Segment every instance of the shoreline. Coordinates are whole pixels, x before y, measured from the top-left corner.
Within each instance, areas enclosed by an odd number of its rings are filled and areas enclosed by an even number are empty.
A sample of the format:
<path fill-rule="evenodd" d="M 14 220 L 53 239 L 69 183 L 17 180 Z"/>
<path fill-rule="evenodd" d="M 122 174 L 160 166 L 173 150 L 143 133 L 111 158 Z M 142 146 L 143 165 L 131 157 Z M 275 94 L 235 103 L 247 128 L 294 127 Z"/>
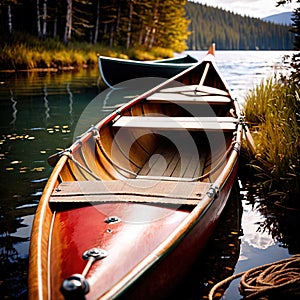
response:
<path fill-rule="evenodd" d="M 86 69 L 90 67 L 94 67 L 96 65 L 94 64 L 88 64 L 90 65 L 85 64 L 85 65 L 75 67 L 73 66 L 69 66 L 56 68 L 52 67 L 46 68 L 40 68 L 22 69 L 8 69 L 0 70 L 0 73 L 9 73 L 26 72 L 54 72 L 67 71 L 71 71 L 79 69 Z"/>

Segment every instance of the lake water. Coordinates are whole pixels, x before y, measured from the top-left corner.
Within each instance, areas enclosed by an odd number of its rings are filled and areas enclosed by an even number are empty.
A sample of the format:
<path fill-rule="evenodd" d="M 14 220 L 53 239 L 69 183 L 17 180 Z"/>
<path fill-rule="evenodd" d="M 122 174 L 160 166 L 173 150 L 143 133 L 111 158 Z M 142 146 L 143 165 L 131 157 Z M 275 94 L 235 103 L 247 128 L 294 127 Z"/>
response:
<path fill-rule="evenodd" d="M 137 91 L 125 95 L 112 91 L 99 98 L 98 93 L 104 94 L 99 84 L 98 68 L 85 70 L 65 72 L 60 74 L 48 72 L 44 73 L 33 72 L 29 73 L 0 73 L 0 209 L 0 295 L 7 299 L 27 299 L 27 280 L 28 254 L 30 234 L 34 213 L 44 186 L 52 169 L 47 165 L 47 157 L 71 144 L 78 130 L 78 120 L 85 120 L 88 127 L 96 121 L 87 113 L 91 100 L 99 99 L 96 114 L 98 120 L 117 107 L 120 102 L 128 101 Z M 184 294 L 183 299 L 203 299 L 212 284 L 234 273 L 286 257 L 299 250 L 299 241 L 282 237 L 287 233 L 282 233 L 277 217 L 268 213 L 259 211 L 251 202 L 249 194 L 240 180 L 231 196 L 233 206 L 227 209 L 212 241 L 204 255 L 205 259 L 200 260 L 180 288 L 177 295 Z M 292 53 L 279 51 L 270 52 L 256 51 L 216 51 L 217 64 L 232 89 L 233 95 L 242 103 L 247 92 L 262 80 L 269 77 L 275 72 L 284 72 L 282 61 L 283 55 Z M 223 299 L 238 299 L 237 283 L 233 283 L 224 295 Z M 204 57 L 205 52 L 188 52 L 199 57 Z M 292 229 L 296 226 L 292 223 Z"/>

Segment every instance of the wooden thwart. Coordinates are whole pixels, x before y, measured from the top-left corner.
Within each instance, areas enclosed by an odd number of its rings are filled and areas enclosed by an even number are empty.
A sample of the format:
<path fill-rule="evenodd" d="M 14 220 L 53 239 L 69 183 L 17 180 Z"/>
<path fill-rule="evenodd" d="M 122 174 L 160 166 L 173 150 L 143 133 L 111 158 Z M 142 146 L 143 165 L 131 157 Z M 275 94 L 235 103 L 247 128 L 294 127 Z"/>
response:
<path fill-rule="evenodd" d="M 182 85 L 180 86 L 162 89 L 158 92 L 167 93 L 188 93 L 193 92 L 194 94 L 213 95 L 227 96 L 230 100 L 230 96 L 228 92 L 220 89 L 208 86 L 203 86 L 199 87 L 198 85 Z"/>
<path fill-rule="evenodd" d="M 210 185 L 209 183 L 196 182 L 170 182 L 155 180 L 142 180 L 128 179 L 130 180 L 92 181 L 84 181 L 62 182 L 54 191 L 50 199 L 50 203 L 64 203 L 85 202 L 89 203 L 122 202 L 151 203 L 159 203 L 183 205 L 197 205 L 209 189 Z"/>
<path fill-rule="evenodd" d="M 231 99 L 228 93 L 225 91 L 214 88 L 203 86 L 192 85 L 190 86 L 183 86 L 164 89 L 147 97 L 147 101 L 154 102 L 166 102 L 164 101 L 172 102 L 178 104 L 207 104 L 212 105 L 221 104 L 225 105 L 231 102 Z"/>
<path fill-rule="evenodd" d="M 133 116 L 135 117 L 127 116 L 122 116 L 114 123 L 114 127 L 144 128 L 152 129 L 169 130 L 191 130 L 220 131 L 232 131 L 236 129 L 237 119 L 232 117 L 178 117 L 146 116 Z"/>

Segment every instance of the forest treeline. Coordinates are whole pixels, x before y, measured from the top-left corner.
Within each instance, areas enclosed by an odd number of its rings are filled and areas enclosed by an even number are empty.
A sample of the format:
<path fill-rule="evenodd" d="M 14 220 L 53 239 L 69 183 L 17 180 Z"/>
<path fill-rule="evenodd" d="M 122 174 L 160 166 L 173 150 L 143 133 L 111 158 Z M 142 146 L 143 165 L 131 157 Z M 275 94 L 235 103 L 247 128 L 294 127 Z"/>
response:
<path fill-rule="evenodd" d="M 287 26 L 268 23 L 255 18 L 245 17 L 216 8 L 184 0 L 35 0 L 1 0 L 0 5 L 0 70 L 15 69 L 52 68 L 61 69 L 71 67 L 78 67 L 97 63 L 97 52 L 106 55 L 143 60 L 160 58 L 172 56 L 173 52 L 181 52 L 187 49 L 196 50 L 206 50 L 213 41 L 217 44 L 217 49 L 234 50 L 250 50 L 254 49 L 269 50 L 285 50 L 293 48 L 293 35 Z"/>
<path fill-rule="evenodd" d="M 289 50 L 293 48 L 294 35 L 289 30 L 289 26 L 265 22 L 257 18 L 238 15 L 227 11 L 188 1 L 186 5 L 187 16 L 190 21 L 189 29 L 191 33 L 188 39 L 187 44 L 188 48 L 192 50 L 206 49 L 211 42 L 216 42 L 218 49 L 241 50 L 252 50 L 256 49 L 265 50 Z"/>
<path fill-rule="evenodd" d="M 67 44 L 71 41 L 84 41 L 94 44 L 101 43 L 111 47 L 116 47 L 120 46 L 126 49 L 133 47 L 143 47 L 147 49 L 154 47 L 168 48 L 180 52 L 186 49 L 186 42 L 188 35 L 187 27 L 189 22 L 186 17 L 185 8 L 186 0 L 66 0 L 62 1 L 54 0 L 4 0 L 0 5 L 0 34 L 12 34 L 16 31 L 29 33 L 42 39 L 51 38 L 60 40 Z"/>
<path fill-rule="evenodd" d="M 29 33 L 42 39 L 51 38 L 60 40 L 67 44 L 70 40 L 83 41 L 95 44 L 99 42 L 110 47 L 120 46 L 126 49 L 133 47 L 143 47 L 147 49 L 154 47 L 168 48 L 181 53 L 185 48 L 196 50 L 205 49 L 214 41 L 219 49 L 262 49 L 266 50 L 275 49 L 292 49 L 293 37 L 288 26 L 269 23 L 250 17 L 245 17 L 216 8 L 184 0 L 67 0 L 63 1 L 51 0 L 3 0 L 0 4 L 0 35 L 11 34 L 16 31 Z"/>

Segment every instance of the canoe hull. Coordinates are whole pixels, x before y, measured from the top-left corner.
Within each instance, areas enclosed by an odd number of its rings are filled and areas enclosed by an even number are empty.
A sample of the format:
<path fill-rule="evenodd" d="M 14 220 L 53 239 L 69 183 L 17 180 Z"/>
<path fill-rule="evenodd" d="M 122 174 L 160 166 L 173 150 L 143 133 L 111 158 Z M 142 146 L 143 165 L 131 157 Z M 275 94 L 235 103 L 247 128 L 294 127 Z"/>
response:
<path fill-rule="evenodd" d="M 133 79 L 138 78 L 147 77 L 170 78 L 190 67 L 198 61 L 189 56 L 172 61 L 170 60 L 151 62 L 135 61 L 131 60 L 117 59 L 106 57 L 100 56 L 98 59 L 99 69 L 101 77 L 106 84 L 110 87 L 122 82 Z"/>
<path fill-rule="evenodd" d="M 164 298 L 188 271 L 205 246 L 224 208 L 236 177 L 239 153 L 243 131 L 243 124 L 237 116 L 240 111 L 228 92 L 229 88 L 216 67 L 213 56 L 209 53 L 204 61 L 186 70 L 127 103 L 101 121 L 86 132 L 68 149 L 58 154 L 57 162 L 42 195 L 35 218 L 32 232 L 30 250 L 29 299 L 65 299 L 77 298 L 78 273 L 82 281 L 81 299 L 150 299 Z M 95 251 L 104 255 L 94 257 Z"/>
<path fill-rule="evenodd" d="M 131 300 L 136 299 L 164 299 L 173 291 L 174 291 L 180 282 L 188 273 L 195 262 L 200 256 L 202 251 L 205 247 L 211 236 L 218 222 L 219 218 L 223 211 L 231 191 L 233 185 L 236 179 L 236 174 L 238 166 L 237 162 L 226 184 L 223 188 L 219 195 L 204 214 L 200 218 L 193 228 L 179 241 L 175 248 L 171 249 L 169 253 L 163 257 L 137 280 L 134 284 L 121 294 L 120 299 L 127 299 Z"/>
<path fill-rule="evenodd" d="M 106 268 L 110 269 L 105 274 L 105 279 L 98 282 L 91 277 L 87 279 L 91 282 L 91 291 L 85 299 L 109 299 L 117 297 L 124 299 L 163 299 L 171 292 L 187 273 L 207 243 L 225 206 L 236 177 L 237 162 L 218 196 L 195 221 L 190 230 L 185 232 L 167 252 L 157 258 L 157 260 L 138 273 L 133 284 L 128 283 L 125 289 L 113 291 L 114 287 L 105 294 L 98 294 L 97 291 L 102 291 L 104 286 L 114 281 L 120 267 L 131 270 L 136 264 L 135 258 L 142 261 L 143 257 L 137 257 L 141 249 L 135 249 L 132 244 L 139 241 L 138 235 L 158 236 L 156 244 L 159 248 L 159 230 L 163 228 L 164 222 L 160 220 L 147 222 L 145 230 L 141 229 L 141 233 L 137 233 L 142 224 L 128 226 L 116 225 L 106 226 L 103 222 L 107 214 L 106 207 L 94 206 L 69 212 L 58 213 L 53 223 L 51 242 L 51 273 L 55 273 L 51 280 L 51 286 L 55 287 L 52 291 L 51 299 L 64 299 L 59 289 L 64 279 L 83 270 L 86 262 L 80 257 L 85 250 L 101 244 L 109 253 L 114 263 L 110 266 L 106 266 L 100 263 L 93 270 L 94 274 L 102 272 Z M 118 250 L 114 258 L 113 249 L 109 249 L 109 243 L 105 245 L 106 235 L 113 234 L 115 230 L 118 242 L 114 247 L 128 247 L 129 251 L 126 257 L 123 250 Z M 124 218 L 126 224 L 130 221 L 126 219 L 128 206 L 120 206 L 116 208 L 108 208 Z M 122 231 L 127 233 L 123 236 L 116 231 Z M 166 218 L 174 219 L 178 217 L 169 217 L 166 213 Z M 95 278 L 104 278 L 100 276 L 94 275 Z M 129 239 L 134 234 L 134 240 Z M 112 270 L 114 264 L 117 270 Z M 153 248 L 153 241 L 149 246 Z M 140 222 L 136 218 L 134 222 Z M 108 233 L 108 227 L 112 232 Z M 130 211 L 134 210 L 130 206 Z M 74 261 L 74 257 L 79 259 Z M 58 274 L 57 270 L 61 270 Z"/>

